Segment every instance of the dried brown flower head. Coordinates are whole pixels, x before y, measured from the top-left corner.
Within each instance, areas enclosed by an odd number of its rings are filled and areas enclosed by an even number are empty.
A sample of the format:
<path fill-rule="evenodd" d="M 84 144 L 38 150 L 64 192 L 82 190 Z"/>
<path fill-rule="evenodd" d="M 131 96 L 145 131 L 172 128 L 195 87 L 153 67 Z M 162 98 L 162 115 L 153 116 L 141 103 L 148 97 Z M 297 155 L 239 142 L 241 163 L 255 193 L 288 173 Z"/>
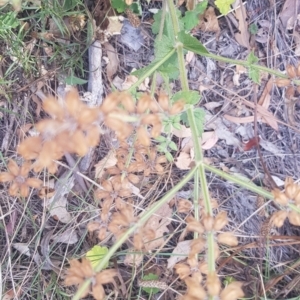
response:
<path fill-rule="evenodd" d="M 100 134 L 100 128 L 97 122 L 100 114 L 98 109 L 89 107 L 80 100 L 77 90 L 73 89 L 66 94 L 64 101 L 57 100 L 53 97 L 49 97 L 44 101 L 43 106 L 44 111 L 49 114 L 51 118 L 42 120 L 36 124 L 36 128 L 40 134 L 39 136 L 30 137 L 21 142 L 18 148 L 18 153 L 26 159 L 35 159 L 34 170 L 37 172 L 46 167 L 50 173 L 56 173 L 57 167 L 54 161 L 61 159 L 65 152 L 74 153 L 83 156 L 88 152 L 89 148 L 98 145 Z"/>
<path fill-rule="evenodd" d="M 81 299 L 85 297 L 91 293 L 95 300 L 104 300 L 106 296 L 104 291 L 103 284 L 113 283 L 115 289 L 117 289 L 116 284 L 114 278 L 119 273 L 114 269 L 107 269 L 100 272 L 96 274 L 93 270 L 92 266 L 89 260 L 83 258 L 81 262 L 77 260 L 70 260 L 70 267 L 67 271 L 67 274 L 65 280 L 65 286 L 77 285 L 80 290 L 80 288 L 86 279 L 91 279 L 92 283 L 85 289 L 81 295 Z"/>
<path fill-rule="evenodd" d="M 136 167 L 134 164 L 130 164 L 127 168 L 125 163 L 119 161 L 116 166 L 107 169 L 107 173 L 110 175 L 114 175 L 113 179 L 112 180 L 123 184 L 123 186 L 127 186 L 129 182 L 133 184 L 137 184 L 139 181 L 139 177 L 135 174 L 133 173 L 137 172 Z"/>
<path fill-rule="evenodd" d="M 12 196 L 16 196 L 27 197 L 29 193 L 29 189 L 30 187 L 38 189 L 42 187 L 43 183 L 40 179 L 36 178 L 28 178 L 28 175 L 31 169 L 31 165 L 29 162 L 25 162 L 20 168 L 14 160 L 10 159 L 7 166 L 9 172 L 4 172 L 0 173 L 0 182 L 10 182 L 9 194 Z"/>
<path fill-rule="evenodd" d="M 162 155 L 160 157 L 155 147 L 150 149 L 141 151 L 137 151 L 134 156 L 136 161 L 132 163 L 133 167 L 134 168 L 139 172 L 143 172 L 146 177 L 152 175 L 150 174 L 155 174 L 162 175 L 164 171 L 164 167 L 161 165 L 167 162 L 167 161 L 166 157 Z"/>
<path fill-rule="evenodd" d="M 137 142 L 140 144 L 148 147 L 151 144 L 150 137 L 156 137 L 160 134 L 162 126 L 160 116 L 157 114 L 151 111 L 153 101 L 148 94 L 143 94 L 138 100 L 136 104 L 131 96 L 125 92 L 121 93 L 113 93 L 106 99 L 104 101 L 100 109 L 103 114 L 105 125 L 115 131 L 117 137 L 120 141 L 124 141 L 133 131 L 135 128 L 137 135 Z M 148 132 L 148 126 L 152 127 L 150 134 Z"/>

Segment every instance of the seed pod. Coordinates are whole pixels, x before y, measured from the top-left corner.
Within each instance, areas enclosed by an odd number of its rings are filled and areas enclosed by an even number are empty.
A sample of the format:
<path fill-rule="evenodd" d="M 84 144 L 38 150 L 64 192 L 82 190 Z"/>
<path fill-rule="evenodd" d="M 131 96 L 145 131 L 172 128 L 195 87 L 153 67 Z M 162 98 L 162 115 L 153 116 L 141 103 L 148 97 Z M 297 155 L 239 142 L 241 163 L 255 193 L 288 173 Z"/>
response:
<path fill-rule="evenodd" d="M 168 95 L 162 92 L 162 94 L 161 92 L 158 98 L 158 102 L 163 111 L 168 111 L 169 109 L 169 99 Z"/>
<path fill-rule="evenodd" d="M 148 132 L 147 131 L 145 128 L 145 127 L 142 126 L 137 129 L 137 139 L 140 144 L 146 147 L 149 147 L 151 143 Z"/>
<path fill-rule="evenodd" d="M 194 256 L 199 253 L 200 253 L 204 250 L 206 243 L 206 241 L 202 238 L 196 238 L 198 239 L 194 239 L 191 243 L 191 250 L 189 256 Z"/>
<path fill-rule="evenodd" d="M 100 109 L 103 113 L 105 115 L 113 111 L 117 106 L 120 102 L 120 100 L 117 93 L 113 93 L 109 95 L 105 98 L 105 99 L 100 107 Z"/>
<path fill-rule="evenodd" d="M 161 133 L 162 129 L 162 124 L 160 123 L 156 123 L 158 124 L 154 125 L 151 131 L 151 135 L 153 138 L 157 138 Z"/>
<path fill-rule="evenodd" d="M 183 110 L 185 105 L 185 101 L 181 100 L 180 100 L 175 103 L 174 104 L 171 109 L 170 111 L 170 115 L 174 115 L 179 113 Z"/>
<path fill-rule="evenodd" d="M 272 193 L 274 197 L 274 201 L 281 205 L 287 205 L 289 200 L 286 195 L 277 188 L 276 187 L 273 191 L 272 189 Z"/>
<path fill-rule="evenodd" d="M 98 229 L 99 229 L 99 225 L 101 225 L 97 222 L 96 222 L 92 221 L 94 222 L 89 222 L 87 225 L 87 230 L 90 232 L 92 232 Z"/>
<path fill-rule="evenodd" d="M 185 280 L 185 282 L 187 286 L 187 295 L 189 298 L 187 299 L 200 299 L 198 300 L 206 299 L 206 293 L 204 289 L 201 285 L 197 280 L 197 278 L 189 277 L 188 276 Z"/>
<path fill-rule="evenodd" d="M 279 87 L 285 87 L 291 84 L 291 81 L 289 79 L 283 78 L 278 78 L 275 80 L 275 84 Z"/>
<path fill-rule="evenodd" d="M 124 107 L 127 112 L 132 113 L 135 111 L 135 104 L 131 96 L 127 94 L 124 94 L 122 98 L 121 103 L 122 103 Z"/>
<path fill-rule="evenodd" d="M 237 246 L 238 244 L 238 240 L 236 236 L 234 236 L 234 234 L 230 232 L 226 232 L 218 235 L 217 239 L 219 243 L 224 244 L 230 246 Z"/>
<path fill-rule="evenodd" d="M 199 283 L 203 282 L 202 281 L 202 277 L 203 278 L 200 272 L 198 270 L 196 273 L 195 271 L 192 275 L 193 278 Z"/>
<path fill-rule="evenodd" d="M 289 86 L 286 91 L 285 96 L 288 100 L 290 100 L 294 97 L 295 93 L 295 89 L 294 86 Z"/>
<path fill-rule="evenodd" d="M 208 263 L 205 261 L 203 261 L 199 263 L 198 267 L 201 273 L 207 275 L 209 272 Z"/>
<path fill-rule="evenodd" d="M 185 278 L 190 275 L 191 272 L 190 267 L 185 264 L 181 263 L 179 263 L 174 266 L 175 271 L 178 275 L 181 280 Z"/>
<path fill-rule="evenodd" d="M 201 221 L 204 227 L 207 232 L 211 232 L 213 228 L 214 222 L 214 218 L 212 216 L 208 215 L 207 215 L 203 217 Z"/>
<path fill-rule="evenodd" d="M 214 242 L 214 259 L 215 261 L 219 258 L 220 254 L 219 246 L 217 242 Z"/>
<path fill-rule="evenodd" d="M 298 185 L 298 189 L 295 197 L 294 198 L 295 201 L 297 205 L 300 205 L 300 189 Z"/>
<path fill-rule="evenodd" d="M 221 288 L 221 283 L 216 273 L 217 272 L 212 272 L 207 275 L 207 278 L 206 285 L 209 296 L 218 296 L 220 292 Z"/>
<path fill-rule="evenodd" d="M 146 112 L 147 109 L 149 109 L 152 101 L 151 97 L 147 94 L 144 94 L 138 101 L 137 108 L 137 112 L 138 114 L 142 114 Z"/>
<path fill-rule="evenodd" d="M 296 71 L 297 71 L 295 67 L 291 65 L 287 65 L 286 68 L 287 73 L 290 78 L 294 78 L 298 76 L 297 75 Z"/>
<path fill-rule="evenodd" d="M 219 213 L 215 218 L 213 229 L 216 231 L 219 231 L 220 230 L 228 223 L 227 212 L 223 211 Z"/>
<path fill-rule="evenodd" d="M 243 284 L 242 282 L 234 281 L 227 285 L 223 290 L 220 295 L 220 300 L 235 300 L 243 297 L 244 295 L 244 293 L 242 289 Z"/>
<path fill-rule="evenodd" d="M 283 226 L 285 220 L 288 214 L 286 211 L 279 211 L 275 212 L 271 217 L 270 222 L 271 225 L 279 228 Z"/>
<path fill-rule="evenodd" d="M 187 225 L 186 229 L 189 231 L 199 232 L 197 233 L 201 234 L 204 233 L 204 229 L 202 225 L 196 220 L 192 217 L 190 216 L 186 218 Z"/>
<path fill-rule="evenodd" d="M 293 200 L 296 195 L 298 191 L 298 189 L 297 184 L 293 183 L 286 185 L 285 191 L 285 195 L 291 200 Z"/>
<path fill-rule="evenodd" d="M 300 214 L 297 212 L 293 210 L 289 212 L 288 217 L 290 223 L 296 226 L 300 226 Z"/>
<path fill-rule="evenodd" d="M 177 211 L 180 213 L 189 213 L 191 210 L 193 206 L 191 202 L 191 201 L 184 199 L 180 199 L 179 201 L 178 199 L 177 207 Z"/>

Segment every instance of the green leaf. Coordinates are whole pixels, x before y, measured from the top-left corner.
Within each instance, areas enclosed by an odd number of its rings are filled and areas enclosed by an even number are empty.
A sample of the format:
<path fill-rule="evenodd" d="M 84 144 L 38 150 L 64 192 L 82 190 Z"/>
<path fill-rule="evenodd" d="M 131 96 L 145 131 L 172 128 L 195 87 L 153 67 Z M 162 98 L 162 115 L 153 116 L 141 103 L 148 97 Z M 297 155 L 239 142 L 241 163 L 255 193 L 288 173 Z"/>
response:
<path fill-rule="evenodd" d="M 178 149 L 176 144 L 172 141 L 171 141 L 168 146 L 169 146 L 170 149 L 174 151 L 177 151 Z"/>
<path fill-rule="evenodd" d="M 182 19 L 183 23 L 184 21 L 185 28 L 186 30 L 190 30 L 196 26 L 199 22 L 199 14 L 205 13 L 204 12 L 208 3 L 208 1 L 204 1 L 202 2 L 197 4 L 194 10 L 186 12 L 184 17 Z"/>
<path fill-rule="evenodd" d="M 166 151 L 165 154 L 166 157 L 169 162 L 172 162 L 174 160 L 172 154 L 170 152 Z"/>
<path fill-rule="evenodd" d="M 158 136 L 156 139 L 157 141 L 161 143 L 166 141 L 166 137 L 162 136 Z"/>
<path fill-rule="evenodd" d="M 158 275 L 151 273 L 147 274 L 149 275 L 144 275 L 142 278 L 142 280 L 146 281 L 157 280 L 159 279 Z M 143 287 L 142 290 L 149 294 L 155 294 L 159 292 L 161 290 L 157 288 Z"/>
<path fill-rule="evenodd" d="M 98 245 L 95 245 L 93 248 L 86 253 L 86 257 L 91 263 L 93 268 L 95 268 L 102 259 L 108 252 L 108 248 L 106 247 L 102 247 Z M 108 263 L 103 267 L 106 268 L 108 267 Z"/>
<path fill-rule="evenodd" d="M 81 85 L 87 83 L 88 81 L 77 77 L 72 75 L 70 76 L 68 76 L 65 80 L 66 84 L 71 85 Z"/>
<path fill-rule="evenodd" d="M 258 26 L 254 23 L 252 23 L 249 27 L 249 32 L 253 35 L 257 34 L 258 30 Z"/>
<path fill-rule="evenodd" d="M 165 35 L 163 35 L 161 41 L 155 40 L 154 46 L 155 48 L 154 54 L 155 52 L 155 60 L 159 60 L 167 55 L 174 47 L 173 41 L 168 37 Z"/>
<path fill-rule="evenodd" d="M 140 2 L 133 2 L 129 7 L 133 12 L 134 13 L 140 16 L 141 14 L 142 16 L 142 10 Z"/>
<path fill-rule="evenodd" d="M 173 65 L 168 63 L 168 65 L 163 64 L 159 69 L 158 69 L 164 79 L 167 78 L 163 76 L 167 76 L 169 79 L 173 79 L 174 80 L 178 78 L 179 74 L 179 70 L 178 66 Z"/>
<path fill-rule="evenodd" d="M 202 135 L 204 127 L 205 115 L 205 111 L 201 108 L 195 108 L 193 111 L 193 113 L 197 127 L 197 135 L 200 136 Z M 190 127 L 186 111 L 181 114 L 181 119 L 184 124 L 188 127 Z"/>
<path fill-rule="evenodd" d="M 215 4 L 221 13 L 224 15 L 228 14 L 228 12 L 229 12 L 231 8 L 230 5 L 234 3 L 236 1 L 234 0 L 216 0 L 215 3 Z"/>
<path fill-rule="evenodd" d="M 170 37 L 170 39 L 174 41 L 174 31 L 170 14 L 168 12 L 165 16 L 164 28 L 163 29 L 163 34 L 169 37 Z M 158 34 L 160 29 L 160 25 L 162 17 L 162 10 L 160 10 L 153 16 L 154 22 L 152 25 L 152 30 L 153 34 Z M 184 24 L 181 17 L 181 13 L 180 10 L 176 9 L 176 14 L 178 19 L 180 31 L 184 29 Z"/>
<path fill-rule="evenodd" d="M 197 14 L 194 10 L 192 11 L 187 11 L 185 14 L 185 15 L 182 20 L 183 20 L 184 24 L 185 24 L 185 28 L 186 30 L 190 30 L 194 28 L 198 23 L 199 22 L 198 13 Z"/>
<path fill-rule="evenodd" d="M 133 75 L 139 78 L 140 77 L 142 77 L 156 65 L 156 61 L 154 61 L 145 67 L 137 70 L 131 73 Z"/>
<path fill-rule="evenodd" d="M 256 57 L 253 51 L 251 52 L 250 53 L 247 58 L 248 63 L 250 64 L 254 64 L 258 63 L 259 60 L 258 57 Z"/>
<path fill-rule="evenodd" d="M 126 4 L 124 0 L 112 0 L 111 3 L 112 7 L 117 10 L 118 13 L 121 13 L 125 11 L 128 6 Z"/>
<path fill-rule="evenodd" d="M 178 33 L 178 40 L 182 43 L 184 48 L 191 51 L 201 55 L 201 54 L 205 54 L 209 53 L 205 47 L 194 37 L 193 37 L 189 34 L 188 34 L 183 31 L 182 31 Z"/>
<path fill-rule="evenodd" d="M 197 4 L 194 10 L 199 14 L 203 14 L 204 13 L 206 9 L 208 4 L 208 0 L 205 0 Z"/>
<path fill-rule="evenodd" d="M 180 91 L 175 94 L 174 94 L 172 98 L 173 102 L 175 102 L 182 99 L 187 103 L 185 104 L 191 104 L 193 105 L 198 103 L 201 97 L 201 96 L 198 91 Z"/>
<path fill-rule="evenodd" d="M 159 32 L 160 27 L 160 23 L 162 15 L 162 10 L 159 10 L 155 15 L 154 13 L 153 20 L 154 18 L 154 23 L 152 25 L 152 33 L 154 34 L 158 34 Z"/>
<path fill-rule="evenodd" d="M 253 51 L 248 55 L 247 60 L 250 65 L 248 69 L 248 74 L 250 79 L 254 82 L 258 84 L 260 84 L 260 74 L 258 69 L 252 67 L 251 65 L 256 64 L 257 64 L 259 60 L 258 57 L 256 57 Z"/>

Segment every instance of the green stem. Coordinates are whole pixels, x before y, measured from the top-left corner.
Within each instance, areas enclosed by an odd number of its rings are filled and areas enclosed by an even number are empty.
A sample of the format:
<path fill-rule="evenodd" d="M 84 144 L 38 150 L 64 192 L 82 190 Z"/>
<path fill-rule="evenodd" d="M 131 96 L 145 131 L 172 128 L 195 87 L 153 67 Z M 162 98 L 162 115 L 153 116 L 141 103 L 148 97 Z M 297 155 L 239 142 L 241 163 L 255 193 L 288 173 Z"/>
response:
<path fill-rule="evenodd" d="M 194 175 L 197 170 L 198 166 L 197 165 L 192 169 L 190 170 L 185 177 L 154 205 L 147 211 L 146 210 L 137 223 L 136 223 L 123 234 L 109 250 L 107 253 L 98 264 L 95 268 L 95 272 L 100 272 L 109 261 L 114 254 L 129 237 L 136 231 L 161 207 L 166 203 L 186 184 L 187 184 Z M 75 295 L 74 294 L 73 300 L 79 300 L 82 294 L 91 283 L 91 279 L 87 279 L 81 286 Z"/>
<path fill-rule="evenodd" d="M 240 186 L 245 188 L 253 192 L 269 199 L 274 199 L 274 197 L 271 193 L 260 187 L 256 185 L 249 180 L 250 181 L 245 180 L 233 175 L 231 175 L 214 167 L 207 164 L 203 163 L 204 168 L 209 171 L 227 180 L 237 184 Z"/>
<path fill-rule="evenodd" d="M 152 63 L 151 67 L 138 79 L 138 81 L 133 84 L 127 91 L 130 92 L 134 90 L 148 77 L 153 73 L 165 62 L 176 52 L 175 48 L 171 50 L 165 57 L 160 60 L 155 62 L 156 63 Z"/>
<path fill-rule="evenodd" d="M 176 13 L 175 7 L 173 1 L 174 0 L 165 0 L 163 1 L 167 1 L 168 6 L 170 13 L 173 27 L 173 31 L 176 37 L 180 30 L 179 23 Z"/>
<path fill-rule="evenodd" d="M 229 58 L 220 56 L 212 53 L 200 51 L 202 50 L 200 48 L 198 52 L 194 47 L 190 47 L 189 45 L 183 45 L 184 49 L 191 51 L 202 56 L 214 59 L 221 62 L 230 63 L 236 65 L 240 65 L 248 68 L 250 67 L 260 71 L 266 72 L 281 78 L 290 79 L 286 74 L 282 74 L 281 72 L 271 69 L 267 67 L 255 64 L 251 64 L 251 63 L 247 61 L 231 59 Z M 300 80 L 293 80 L 294 83 L 298 85 L 300 84 Z"/>

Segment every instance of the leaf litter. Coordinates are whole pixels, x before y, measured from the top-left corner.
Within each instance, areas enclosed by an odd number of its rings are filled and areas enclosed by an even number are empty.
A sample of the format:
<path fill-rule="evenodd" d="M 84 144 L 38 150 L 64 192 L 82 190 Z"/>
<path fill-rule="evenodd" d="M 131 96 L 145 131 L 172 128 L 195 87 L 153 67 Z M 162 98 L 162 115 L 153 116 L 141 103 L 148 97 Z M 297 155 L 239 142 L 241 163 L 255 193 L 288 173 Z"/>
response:
<path fill-rule="evenodd" d="M 220 117 L 214 119 L 213 116 L 214 114 L 222 104 L 222 101 L 215 101 L 211 101 L 206 104 L 206 109 L 212 111 L 211 115 L 212 119 L 208 120 L 203 137 L 207 136 L 208 143 L 206 147 L 204 143 L 203 145 L 204 148 L 209 150 L 212 149 L 219 140 L 224 140 L 227 146 L 240 147 L 240 142 L 236 135 L 237 131 L 233 130 L 234 126 L 230 126 L 228 122 Z M 47 206 L 51 215 L 64 223 L 64 222 L 68 223 L 71 219 L 71 216 L 67 209 L 68 203 L 67 197 L 71 190 L 69 187 L 69 192 L 62 195 L 62 197 L 54 201 L 53 197 L 51 197 L 52 203 Z M 177 159 L 182 155 L 186 155 L 186 168 L 187 170 L 193 157 L 193 145 L 190 144 L 191 139 L 190 134 L 187 129 L 187 133 L 177 133 L 177 137 L 181 138 L 181 142 L 180 146 L 181 150 Z M 269 90 L 266 89 L 266 95 L 261 102 L 259 100 L 259 105 L 265 109 L 265 110 L 258 108 L 258 117 L 275 129 L 276 127 L 276 122 L 271 121 L 271 117 L 273 117 L 271 113 L 264 117 L 264 113 L 269 109 L 272 104 L 271 102 L 272 100 L 270 96 Z M 57 234 L 56 238 L 54 237 L 51 239 L 55 242 L 71 244 L 76 244 L 78 239 L 77 232 L 71 229 L 69 229 L 62 233 Z M 274 140 L 269 142 L 269 141 L 260 138 L 260 144 L 264 150 L 268 151 L 276 156 L 276 153 L 284 153 L 283 145 L 279 142 L 275 145 Z M 219 32 L 218 26 L 219 26 L 217 18 L 213 12 L 211 15 L 206 15 L 208 22 L 204 21 L 208 24 L 202 24 L 205 25 L 206 29 L 200 29 L 206 32 L 212 31 Z M 177 261 L 181 261 L 179 257 L 184 257 L 188 247 L 185 247 L 182 243 L 186 242 L 188 245 L 190 241 L 178 242 L 176 249 L 175 247 L 170 258 L 174 257 Z M 102 160 L 98 162 L 98 168 L 95 172 L 99 177 L 95 176 L 97 180 L 101 178 L 104 174 L 102 170 L 110 166 L 109 165 L 114 163 L 107 162 L 107 166 Z M 239 15 L 237 14 L 237 10 L 232 12 L 239 21 L 239 34 L 245 33 L 246 28 L 248 27 L 248 23 L 244 20 L 241 28 L 241 14 Z M 110 79 L 118 77 L 116 76 L 119 66 L 122 61 L 115 61 L 115 66 L 112 66 L 112 69 L 108 72 Z M 237 88 L 243 86 L 243 83 L 240 82 L 240 75 L 244 73 L 244 70 L 237 70 L 240 68 L 236 67 L 236 71 L 235 84 Z M 128 77 L 132 75 L 127 75 L 124 80 L 129 82 L 128 86 L 132 85 L 137 79 L 137 77 Z M 279 185 L 283 186 L 283 181 L 278 177 L 272 176 L 276 181 Z M 237 38 L 236 39 L 241 45 L 246 47 L 247 43 L 245 40 L 240 41 L 241 37 Z M 50 212 L 52 211 L 51 206 L 57 200 L 59 205 L 53 207 L 55 211 L 56 209 L 56 213 Z M 160 221 L 156 219 L 154 228 L 160 227 Z M 163 236 L 165 233 L 169 233 L 167 226 L 164 230 L 159 236 Z M 242 117 L 238 116 L 235 123 L 243 123 L 241 118 Z M 159 247 L 164 244 L 164 238 L 159 238 L 159 240 L 163 240 L 156 246 Z M 213 76 L 214 72 L 218 70 L 218 65 L 216 65 L 216 69 L 210 72 L 210 77 Z M 187 61 L 196 59 L 194 55 L 189 55 L 191 56 Z M 123 87 L 117 89 L 127 89 L 126 82 Z M 149 90 L 149 84 L 147 84 L 144 90 Z M 135 195 L 139 195 L 140 192 L 138 188 L 138 191 L 134 192 Z M 141 255 L 139 265 L 144 257 L 145 256 Z M 26 243 L 24 247 L 24 255 L 26 252 Z M 285 5 L 292 2 L 286 0 Z M 120 82 L 120 87 L 123 84 L 122 79 Z M 251 123 L 253 119 L 246 119 Z M 185 153 L 182 149 L 186 146 Z M 177 248 L 179 245 L 182 246 L 180 249 Z M 56 192 L 56 197 L 60 196 Z M 291 20 L 290 24 L 294 24 Z M 63 180 L 60 176 L 59 180 Z M 201 140 L 203 141 L 206 139 L 204 138 Z M 233 169 L 232 169 L 232 171 L 238 171 Z M 117 33 L 120 29 L 116 30 Z M 137 42 L 141 45 L 140 41 Z M 176 136 L 175 132 L 172 133 Z M 112 61 L 115 59 L 113 57 Z M 281 147 L 276 145 L 281 145 Z M 135 260 L 137 257 L 135 255 Z M 172 83 L 170 86 L 172 87 Z M 250 169 L 246 169 L 250 171 Z M 155 246 L 151 246 L 151 248 Z M 60 202 L 58 201 L 63 200 Z M 180 254 L 182 255 L 175 255 Z M 277 127 L 278 130 L 278 124 Z M 168 262 L 169 265 L 169 259 Z"/>

